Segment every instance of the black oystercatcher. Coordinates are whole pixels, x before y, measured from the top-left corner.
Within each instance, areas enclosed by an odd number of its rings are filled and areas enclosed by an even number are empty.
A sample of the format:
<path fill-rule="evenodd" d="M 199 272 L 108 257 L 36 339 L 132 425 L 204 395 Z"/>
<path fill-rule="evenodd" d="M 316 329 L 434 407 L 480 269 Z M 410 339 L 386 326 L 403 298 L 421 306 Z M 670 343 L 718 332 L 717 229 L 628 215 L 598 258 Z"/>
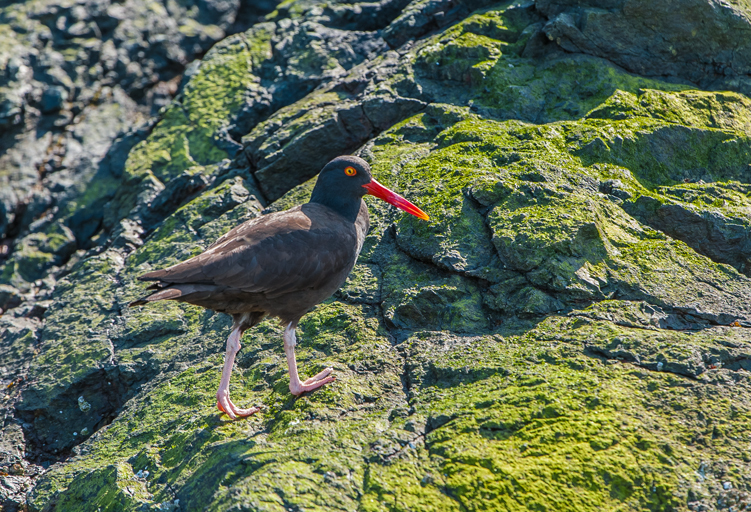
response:
<path fill-rule="evenodd" d="M 253 415 L 259 408 L 240 409 L 229 398 L 229 384 L 235 356 L 239 350 L 242 333 L 266 316 L 278 317 L 286 326 L 283 337 L 290 377 L 290 392 L 295 395 L 314 390 L 334 380 L 330 367 L 302 383 L 299 378 L 294 351 L 296 343 L 295 330 L 300 318 L 314 306 L 332 295 L 345 281 L 356 261 L 369 227 L 369 214 L 362 196 L 371 194 L 422 219 L 429 219 L 425 213 L 404 198 L 384 187 L 372 178 L 369 165 L 362 159 L 351 156 L 341 156 L 328 163 L 320 172 L 309 203 L 281 212 L 277 212 L 247 221 L 222 236 L 203 253 L 171 267 L 143 274 L 139 280 L 156 282 L 149 287 L 158 291 L 129 304 L 133 306 L 160 300 L 178 300 L 232 315 L 234 322 L 227 341 L 225 361 L 217 397 L 218 407 L 232 418 Z"/>

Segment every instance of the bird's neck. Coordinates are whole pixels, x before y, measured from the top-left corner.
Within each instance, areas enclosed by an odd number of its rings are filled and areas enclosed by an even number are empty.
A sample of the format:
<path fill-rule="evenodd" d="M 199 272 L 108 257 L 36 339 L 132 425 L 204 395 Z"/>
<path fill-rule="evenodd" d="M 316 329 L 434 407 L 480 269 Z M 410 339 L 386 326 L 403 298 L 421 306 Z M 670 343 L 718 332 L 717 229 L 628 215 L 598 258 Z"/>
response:
<path fill-rule="evenodd" d="M 360 211 L 360 207 L 362 202 L 362 198 L 345 197 L 319 193 L 314 189 L 309 202 L 321 204 L 331 209 L 349 221 L 354 223 L 356 220 Z"/>

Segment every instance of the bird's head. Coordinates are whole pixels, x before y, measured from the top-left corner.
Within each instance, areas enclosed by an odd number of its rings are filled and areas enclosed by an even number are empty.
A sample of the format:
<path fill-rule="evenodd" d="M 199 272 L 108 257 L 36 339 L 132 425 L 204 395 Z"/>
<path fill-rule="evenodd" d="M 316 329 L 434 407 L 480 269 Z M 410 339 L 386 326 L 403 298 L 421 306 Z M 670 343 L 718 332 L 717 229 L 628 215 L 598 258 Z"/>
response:
<path fill-rule="evenodd" d="M 360 199 L 367 194 L 377 197 L 423 220 L 429 220 L 428 215 L 405 198 L 383 186 L 372 177 L 369 164 L 362 159 L 354 156 L 340 156 L 330 161 L 322 170 L 319 175 L 311 197 L 311 202 L 318 202 L 331 207 L 348 217 L 354 212 L 359 211 Z"/>

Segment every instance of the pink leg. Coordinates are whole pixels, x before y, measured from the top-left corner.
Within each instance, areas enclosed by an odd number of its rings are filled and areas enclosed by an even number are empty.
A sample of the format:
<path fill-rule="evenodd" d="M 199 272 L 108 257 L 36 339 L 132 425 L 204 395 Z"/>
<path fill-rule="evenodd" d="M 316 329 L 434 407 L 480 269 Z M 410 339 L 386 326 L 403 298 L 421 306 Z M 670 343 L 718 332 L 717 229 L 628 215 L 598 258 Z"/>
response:
<path fill-rule="evenodd" d="M 235 358 L 241 347 L 240 340 L 242 333 L 239 325 L 234 327 L 227 340 L 225 359 L 220 385 L 217 394 L 217 405 L 219 409 L 227 414 L 232 419 L 239 417 L 247 417 L 261 410 L 256 407 L 245 409 L 238 408 L 230 399 L 229 394 L 229 384 Z"/>
<path fill-rule="evenodd" d="M 290 382 L 289 389 L 292 394 L 298 396 L 305 392 L 314 390 L 328 383 L 336 380 L 334 376 L 329 375 L 333 370 L 333 368 L 327 368 L 315 376 L 303 382 L 300 381 L 298 373 L 294 349 L 296 343 L 295 330 L 290 323 L 285 329 L 283 337 L 284 341 L 284 348 L 288 365 L 290 377 Z"/>

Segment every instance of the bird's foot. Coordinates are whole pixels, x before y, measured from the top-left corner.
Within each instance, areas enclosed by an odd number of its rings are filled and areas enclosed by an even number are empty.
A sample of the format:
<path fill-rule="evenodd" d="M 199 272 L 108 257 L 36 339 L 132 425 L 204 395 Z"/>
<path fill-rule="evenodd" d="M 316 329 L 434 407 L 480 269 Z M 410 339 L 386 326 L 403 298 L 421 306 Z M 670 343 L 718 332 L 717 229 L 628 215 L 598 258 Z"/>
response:
<path fill-rule="evenodd" d="M 243 409 L 238 407 L 230 400 L 228 395 L 224 396 L 218 396 L 217 406 L 219 410 L 227 414 L 232 419 L 247 417 L 252 415 L 261 410 L 260 408 L 254 407 L 247 409 Z"/>
<path fill-rule="evenodd" d="M 298 396 L 305 392 L 312 391 L 328 383 L 335 381 L 336 377 L 330 375 L 333 370 L 334 369 L 330 367 L 301 383 L 298 382 L 296 386 L 291 382 L 290 385 L 290 391 L 293 395 Z"/>

